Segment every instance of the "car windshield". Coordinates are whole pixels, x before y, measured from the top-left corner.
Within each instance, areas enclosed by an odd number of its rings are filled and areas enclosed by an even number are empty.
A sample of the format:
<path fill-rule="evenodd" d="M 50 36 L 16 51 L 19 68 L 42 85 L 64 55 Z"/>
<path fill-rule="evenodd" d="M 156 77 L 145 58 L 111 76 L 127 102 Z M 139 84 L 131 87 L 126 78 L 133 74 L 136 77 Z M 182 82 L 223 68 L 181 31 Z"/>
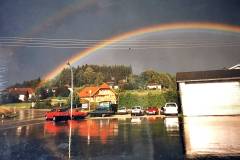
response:
<path fill-rule="evenodd" d="M 135 107 L 131 108 L 133 109 L 141 109 L 141 107 L 137 106 Z"/>
<path fill-rule="evenodd" d="M 107 107 L 99 107 L 95 110 L 109 110 L 109 108 Z"/>
<path fill-rule="evenodd" d="M 172 103 L 174 104 L 167 104 L 166 107 L 176 107 L 176 104 Z"/>

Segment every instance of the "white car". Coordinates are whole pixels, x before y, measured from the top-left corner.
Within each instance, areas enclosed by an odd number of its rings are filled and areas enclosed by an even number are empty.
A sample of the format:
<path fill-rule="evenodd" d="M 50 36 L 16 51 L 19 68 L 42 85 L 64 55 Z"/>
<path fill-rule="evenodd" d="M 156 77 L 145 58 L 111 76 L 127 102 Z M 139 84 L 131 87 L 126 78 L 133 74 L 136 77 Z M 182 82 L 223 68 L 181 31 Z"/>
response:
<path fill-rule="evenodd" d="M 132 106 L 131 115 L 144 115 L 144 111 L 141 106 L 134 106 L 133 108 Z"/>
<path fill-rule="evenodd" d="M 177 115 L 178 113 L 178 107 L 176 103 L 166 103 L 164 107 L 163 108 L 163 113 L 166 115 Z"/>
<path fill-rule="evenodd" d="M 118 109 L 117 113 L 120 114 L 127 114 L 128 112 L 127 113 L 127 108 L 126 107 L 122 107 Z"/>

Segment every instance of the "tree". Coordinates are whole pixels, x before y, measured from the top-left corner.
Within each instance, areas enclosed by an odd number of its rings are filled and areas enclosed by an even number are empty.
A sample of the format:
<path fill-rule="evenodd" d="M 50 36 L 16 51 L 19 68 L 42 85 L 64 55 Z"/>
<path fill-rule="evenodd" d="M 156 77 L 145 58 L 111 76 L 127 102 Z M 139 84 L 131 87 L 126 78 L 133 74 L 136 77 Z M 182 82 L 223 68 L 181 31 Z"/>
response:
<path fill-rule="evenodd" d="M 94 83 L 95 85 L 99 85 L 103 83 L 104 79 L 104 75 L 100 72 L 96 74 L 95 82 Z"/>
<path fill-rule="evenodd" d="M 24 82 L 20 84 L 21 83 L 16 83 L 16 84 L 10 87 L 11 88 L 16 88 L 20 87 L 25 88 L 25 87 L 36 88 L 39 84 L 41 81 L 40 76 L 39 78 L 31 80 L 25 81 Z"/>
<path fill-rule="evenodd" d="M 83 75 L 84 79 L 84 84 L 94 84 L 95 78 L 95 74 L 96 74 L 92 68 L 91 67 L 87 67 L 89 68 L 85 68 L 87 69 L 85 70 Z"/>
<path fill-rule="evenodd" d="M 162 73 L 160 73 L 159 76 L 159 80 L 163 88 L 169 88 L 171 82 L 167 76 L 166 74 Z"/>
<path fill-rule="evenodd" d="M 48 98 L 48 95 L 45 87 L 41 87 L 37 89 L 36 94 L 39 99 L 44 99 Z"/>
<path fill-rule="evenodd" d="M 73 107 L 81 107 L 80 98 L 77 92 L 74 92 L 73 97 Z M 68 100 L 68 104 L 70 107 L 71 101 L 71 97 L 69 94 Z"/>
<path fill-rule="evenodd" d="M 81 69 L 79 69 L 79 66 L 76 70 L 74 77 L 74 83 L 76 87 L 80 87 L 80 86 L 84 85 L 84 76 L 83 78 L 84 71 Z"/>
<path fill-rule="evenodd" d="M 69 91 L 67 86 L 61 86 L 57 88 L 55 94 L 57 97 L 68 97 L 70 93 L 70 91 Z"/>
<path fill-rule="evenodd" d="M 146 85 L 147 82 L 148 83 L 160 83 L 159 78 L 159 73 L 155 71 L 151 70 L 148 70 L 141 73 L 142 80 L 143 79 Z"/>

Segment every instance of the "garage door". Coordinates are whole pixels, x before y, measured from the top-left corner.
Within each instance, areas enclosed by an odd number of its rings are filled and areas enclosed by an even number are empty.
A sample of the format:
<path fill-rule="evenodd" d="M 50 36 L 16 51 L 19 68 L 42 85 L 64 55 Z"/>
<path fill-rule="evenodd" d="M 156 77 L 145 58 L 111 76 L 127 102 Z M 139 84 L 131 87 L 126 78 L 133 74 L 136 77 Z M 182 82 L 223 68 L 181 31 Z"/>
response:
<path fill-rule="evenodd" d="M 185 116 L 206 115 L 231 115 L 240 114 L 240 82 L 213 82 L 209 83 L 180 83 L 180 90 L 182 106 L 183 113 Z"/>

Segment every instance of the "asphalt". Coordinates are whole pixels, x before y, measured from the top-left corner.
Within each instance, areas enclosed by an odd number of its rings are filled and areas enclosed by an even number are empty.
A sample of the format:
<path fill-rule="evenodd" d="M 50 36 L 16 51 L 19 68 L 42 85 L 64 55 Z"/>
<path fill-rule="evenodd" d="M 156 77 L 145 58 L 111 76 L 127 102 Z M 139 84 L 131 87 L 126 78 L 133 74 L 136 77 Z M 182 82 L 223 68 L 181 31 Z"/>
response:
<path fill-rule="evenodd" d="M 58 122 L 44 121 L 44 114 L 47 110 L 36 110 L 26 109 L 26 110 L 17 110 L 18 116 L 12 119 L 5 119 L 0 121 L 0 159 L 6 160 L 11 159 L 17 160 L 40 159 L 75 159 L 108 160 L 112 159 L 121 160 L 141 159 L 154 160 L 161 159 L 165 160 L 199 159 L 240 159 L 240 116 L 219 116 L 197 117 L 173 117 L 175 116 L 166 117 L 161 115 L 153 116 L 142 116 L 118 115 L 111 117 L 98 117 L 75 121 Z"/>

